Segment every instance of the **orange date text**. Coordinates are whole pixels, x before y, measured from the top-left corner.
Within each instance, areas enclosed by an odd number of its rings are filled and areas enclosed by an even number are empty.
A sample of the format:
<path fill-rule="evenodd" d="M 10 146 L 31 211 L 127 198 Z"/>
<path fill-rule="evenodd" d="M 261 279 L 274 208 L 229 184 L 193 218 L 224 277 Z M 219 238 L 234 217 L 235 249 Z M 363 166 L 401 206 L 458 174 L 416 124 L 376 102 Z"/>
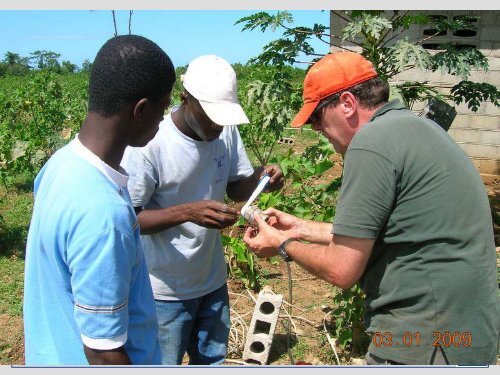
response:
<path fill-rule="evenodd" d="M 432 336 L 432 338 L 422 338 L 420 332 L 405 332 L 400 335 L 394 335 L 390 332 L 374 332 L 372 336 L 372 342 L 375 347 L 408 347 L 424 345 L 440 346 L 445 347 L 455 346 L 470 347 L 472 343 L 472 335 L 468 332 L 453 332 L 444 331 L 446 332 L 435 331 Z"/>

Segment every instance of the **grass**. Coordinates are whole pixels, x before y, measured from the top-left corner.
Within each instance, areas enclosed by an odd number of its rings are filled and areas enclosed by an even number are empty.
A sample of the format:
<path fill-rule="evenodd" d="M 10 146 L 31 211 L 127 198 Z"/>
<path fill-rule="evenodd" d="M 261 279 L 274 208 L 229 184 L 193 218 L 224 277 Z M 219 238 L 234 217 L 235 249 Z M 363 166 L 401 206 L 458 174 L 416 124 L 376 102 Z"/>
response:
<path fill-rule="evenodd" d="M 22 312 L 23 281 L 24 279 L 24 260 L 14 256 L 9 258 L 4 257 L 0 257 L 0 314 L 7 314 L 10 316 L 21 316 Z"/>
<path fill-rule="evenodd" d="M 291 349 L 293 357 L 296 361 L 300 360 L 304 360 L 307 354 L 310 350 L 310 348 L 308 344 L 305 340 L 301 340 L 299 339 L 296 343 Z"/>
<path fill-rule="evenodd" d="M 2 217 L 2 221 L 0 225 L 0 314 L 7 314 L 10 316 L 20 316 L 22 312 L 23 280 L 24 272 L 24 259 L 26 239 L 33 205 L 33 196 L 31 192 L 23 187 L 30 184 L 27 184 L 22 181 L 17 181 L 15 185 L 9 186 L 8 188 L 4 186 L 0 187 L 0 217 Z"/>

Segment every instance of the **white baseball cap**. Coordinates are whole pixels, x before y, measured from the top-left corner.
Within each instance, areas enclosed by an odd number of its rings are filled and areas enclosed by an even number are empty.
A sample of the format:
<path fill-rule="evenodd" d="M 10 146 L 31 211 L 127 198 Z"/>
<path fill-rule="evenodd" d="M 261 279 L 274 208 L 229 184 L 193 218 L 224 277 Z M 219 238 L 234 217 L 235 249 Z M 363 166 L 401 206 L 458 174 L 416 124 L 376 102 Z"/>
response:
<path fill-rule="evenodd" d="M 181 78 L 184 87 L 191 95 L 197 99 L 208 117 L 215 123 L 222 126 L 227 125 L 238 125 L 250 122 L 239 102 L 237 94 L 237 83 L 236 74 L 230 64 L 221 57 L 213 55 L 205 55 L 192 60 L 189 65 L 186 72 Z"/>

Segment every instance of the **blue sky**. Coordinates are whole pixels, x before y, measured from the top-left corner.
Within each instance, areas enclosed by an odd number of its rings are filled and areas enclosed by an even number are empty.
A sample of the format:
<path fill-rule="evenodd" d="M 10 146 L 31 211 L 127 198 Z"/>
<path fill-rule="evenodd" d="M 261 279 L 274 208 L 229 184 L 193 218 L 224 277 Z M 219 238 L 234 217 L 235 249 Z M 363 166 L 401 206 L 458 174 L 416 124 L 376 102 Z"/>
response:
<path fill-rule="evenodd" d="M 132 33 L 147 37 L 154 41 L 168 53 L 175 66 L 187 65 L 194 57 L 205 54 L 216 54 L 222 56 L 231 63 L 244 63 L 261 52 L 264 45 L 282 34 L 277 32 L 262 33 L 259 29 L 241 32 L 242 26 L 233 24 L 239 19 L 258 11 L 253 10 L 135 10 L 132 16 Z M 0 61 L 4 58 L 6 52 L 10 51 L 24 57 L 37 50 L 47 50 L 61 54 L 59 61 L 68 60 L 80 66 L 85 59 L 92 61 L 101 45 L 114 34 L 114 29 L 111 10 L 0 10 Z M 329 12 L 317 10 L 297 10 L 292 12 L 295 26 L 301 25 L 312 27 L 314 23 L 329 24 Z M 128 11 L 116 11 L 117 28 L 119 34 L 128 34 Z M 312 44 L 318 53 L 328 53 L 328 46 L 320 41 Z"/>

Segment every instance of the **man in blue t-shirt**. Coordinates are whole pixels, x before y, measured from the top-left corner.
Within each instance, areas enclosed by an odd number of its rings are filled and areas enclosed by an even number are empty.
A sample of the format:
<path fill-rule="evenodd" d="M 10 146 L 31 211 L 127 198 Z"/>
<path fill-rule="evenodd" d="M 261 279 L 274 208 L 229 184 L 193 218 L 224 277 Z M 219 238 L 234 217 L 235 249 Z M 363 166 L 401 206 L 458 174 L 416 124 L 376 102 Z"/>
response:
<path fill-rule="evenodd" d="M 127 35 L 113 38 L 106 42 L 98 53 L 92 66 L 89 87 L 89 110 L 78 135 L 67 145 L 54 154 L 36 177 L 34 189 L 35 201 L 27 244 L 24 303 L 25 361 L 27 365 L 104 365 L 161 364 L 156 313 L 148 272 L 139 238 L 139 228 L 127 189 L 127 173 L 119 167 L 126 146 L 143 147 L 155 136 L 165 110 L 169 106 L 175 78 L 174 68 L 168 56 L 154 42 L 139 36 Z"/>

